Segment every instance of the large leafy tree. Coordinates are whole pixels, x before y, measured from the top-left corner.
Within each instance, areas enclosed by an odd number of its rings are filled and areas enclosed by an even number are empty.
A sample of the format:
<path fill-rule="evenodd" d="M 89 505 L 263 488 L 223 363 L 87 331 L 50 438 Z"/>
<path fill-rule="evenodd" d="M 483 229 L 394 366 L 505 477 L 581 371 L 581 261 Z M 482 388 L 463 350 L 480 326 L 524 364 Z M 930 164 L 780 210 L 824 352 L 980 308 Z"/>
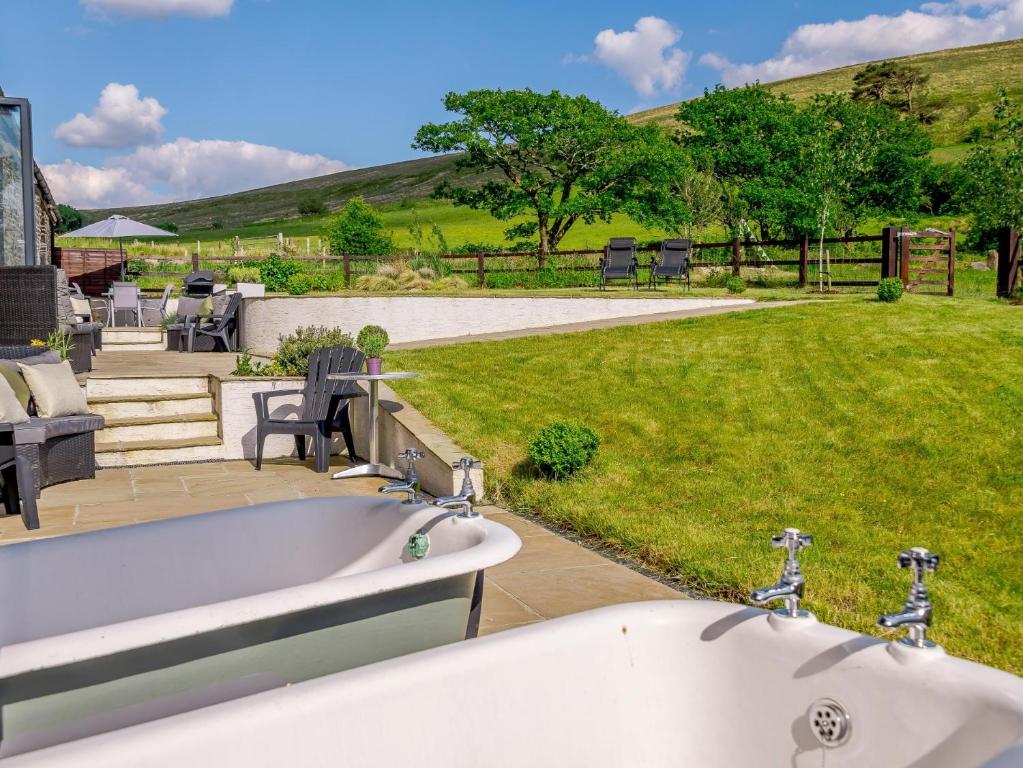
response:
<path fill-rule="evenodd" d="M 455 164 L 462 169 L 491 174 L 489 179 L 477 187 L 444 181 L 434 193 L 459 205 L 488 211 L 499 220 L 509 221 L 527 214 L 530 218 L 505 230 L 508 239 L 535 239 L 541 258 L 552 251 L 577 222 L 609 221 L 613 213 L 624 212 L 644 222 L 654 223 L 668 216 L 678 216 L 683 203 L 669 194 L 668 177 L 685 169 L 684 153 L 655 126 L 637 127 L 585 96 L 568 96 L 555 91 L 545 94 L 527 90 L 474 90 L 463 94 L 449 93 L 444 100 L 445 109 L 461 116 L 455 121 L 421 126 L 415 137 L 413 148 L 436 153 L 460 152 Z"/>
<path fill-rule="evenodd" d="M 1019 105 L 1010 100 L 1003 88 L 999 93 L 994 109 L 993 143 L 973 148 L 961 167 L 957 200 L 960 207 L 969 214 L 973 229 L 982 237 L 1001 227 L 1013 227 L 1023 230 L 1023 111 Z"/>
<path fill-rule="evenodd" d="M 676 117 L 682 124 L 682 144 L 691 154 L 698 167 L 708 169 L 729 192 L 725 199 L 725 217 L 734 234 L 741 232 L 745 218 L 759 223 L 762 235 L 774 233 L 796 234 L 811 227 L 810 223 L 800 220 L 800 212 L 806 209 L 805 198 L 799 180 L 800 172 L 801 126 L 796 105 L 786 97 L 774 95 L 758 84 L 730 90 L 720 85 L 713 90 L 705 91 L 704 96 L 681 104 Z"/>
<path fill-rule="evenodd" d="M 57 206 L 60 218 L 54 232 L 58 234 L 71 231 L 79 228 L 83 226 L 83 217 L 80 211 L 72 206 L 61 203 Z"/>
<path fill-rule="evenodd" d="M 870 63 L 854 76 L 851 97 L 854 101 L 871 104 L 880 104 L 897 111 L 915 115 L 920 109 L 930 76 L 918 67 L 903 63 L 888 61 Z"/>

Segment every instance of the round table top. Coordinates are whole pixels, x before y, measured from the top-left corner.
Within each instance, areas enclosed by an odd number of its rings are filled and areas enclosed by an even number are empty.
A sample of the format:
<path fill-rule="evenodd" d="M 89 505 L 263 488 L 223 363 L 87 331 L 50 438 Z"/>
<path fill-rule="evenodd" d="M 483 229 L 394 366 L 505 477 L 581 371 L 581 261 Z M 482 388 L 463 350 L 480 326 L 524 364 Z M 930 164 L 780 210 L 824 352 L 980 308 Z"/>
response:
<path fill-rule="evenodd" d="M 350 372 L 346 373 L 336 373 L 327 375 L 327 379 L 332 380 L 354 380 L 375 381 L 391 379 L 403 379 L 414 378 L 419 375 L 414 372 L 386 372 L 378 374 L 370 374 L 366 372 Z"/>

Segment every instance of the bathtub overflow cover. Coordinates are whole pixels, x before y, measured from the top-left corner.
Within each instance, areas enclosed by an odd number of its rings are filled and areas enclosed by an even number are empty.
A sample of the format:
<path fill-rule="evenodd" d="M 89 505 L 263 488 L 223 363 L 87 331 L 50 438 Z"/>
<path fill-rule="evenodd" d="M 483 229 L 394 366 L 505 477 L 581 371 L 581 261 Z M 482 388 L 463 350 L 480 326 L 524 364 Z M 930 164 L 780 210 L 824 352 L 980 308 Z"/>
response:
<path fill-rule="evenodd" d="M 832 699 L 822 698 L 812 703 L 807 714 L 810 728 L 816 739 L 825 747 L 832 748 L 840 746 L 848 740 L 851 729 L 851 723 L 850 716 L 841 705 Z"/>

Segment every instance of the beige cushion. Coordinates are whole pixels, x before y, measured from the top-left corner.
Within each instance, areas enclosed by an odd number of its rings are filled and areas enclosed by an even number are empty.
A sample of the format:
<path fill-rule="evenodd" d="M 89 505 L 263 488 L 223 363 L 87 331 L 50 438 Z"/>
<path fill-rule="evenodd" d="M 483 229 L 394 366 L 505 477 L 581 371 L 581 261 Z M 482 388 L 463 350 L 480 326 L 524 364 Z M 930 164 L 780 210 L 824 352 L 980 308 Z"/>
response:
<path fill-rule="evenodd" d="M 0 365 L 0 379 L 6 382 L 12 390 L 23 409 L 27 409 L 31 395 L 31 393 L 19 370 L 13 369 L 4 365 Z"/>
<path fill-rule="evenodd" d="M 20 402 L 13 389 L 8 383 L 6 378 L 0 376 L 0 423 L 9 423 L 14 424 L 23 423 L 29 421 L 29 417 L 25 408 Z"/>
<path fill-rule="evenodd" d="M 26 365 L 19 362 L 19 367 L 33 395 L 38 415 L 42 417 L 56 417 L 89 413 L 85 396 L 76 379 L 69 363 L 65 361 L 59 364 L 43 365 Z"/>
<path fill-rule="evenodd" d="M 92 311 L 90 303 L 85 299 L 79 299 L 74 297 L 70 297 L 71 306 L 75 315 L 86 320 L 91 319 Z"/>

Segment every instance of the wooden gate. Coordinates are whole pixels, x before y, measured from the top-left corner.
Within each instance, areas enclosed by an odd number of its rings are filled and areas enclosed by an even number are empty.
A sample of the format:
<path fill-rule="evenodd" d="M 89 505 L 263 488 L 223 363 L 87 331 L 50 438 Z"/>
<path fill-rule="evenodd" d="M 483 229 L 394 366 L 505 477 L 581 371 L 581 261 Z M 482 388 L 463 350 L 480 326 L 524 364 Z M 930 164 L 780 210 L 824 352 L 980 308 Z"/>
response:
<path fill-rule="evenodd" d="M 907 291 L 918 294 L 954 296 L 955 262 L 955 229 L 951 230 L 947 233 L 931 229 L 917 232 L 903 229 L 898 234 L 900 241 L 900 277 Z"/>
<path fill-rule="evenodd" d="M 86 295 L 100 295 L 107 290 L 112 282 L 120 279 L 121 254 L 119 250 L 109 249 L 54 248 L 54 263 L 66 272 L 68 281 L 78 283 Z"/>
<path fill-rule="evenodd" d="M 1004 228 L 999 232 L 998 246 L 997 296 L 1004 298 L 1009 297 L 1019 288 L 1021 283 L 1020 276 L 1020 241 L 1019 232 L 1014 228 Z"/>

